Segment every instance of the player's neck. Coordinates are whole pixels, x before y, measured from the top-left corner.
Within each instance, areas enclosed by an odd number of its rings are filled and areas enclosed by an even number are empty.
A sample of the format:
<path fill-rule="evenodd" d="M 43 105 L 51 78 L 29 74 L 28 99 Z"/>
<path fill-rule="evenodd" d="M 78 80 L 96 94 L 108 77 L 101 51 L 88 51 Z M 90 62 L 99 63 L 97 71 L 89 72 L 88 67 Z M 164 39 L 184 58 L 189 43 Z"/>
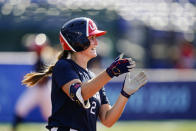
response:
<path fill-rule="evenodd" d="M 72 55 L 71 58 L 74 62 L 80 66 L 85 69 L 87 69 L 87 64 L 89 60 L 89 59 L 82 55 Z"/>

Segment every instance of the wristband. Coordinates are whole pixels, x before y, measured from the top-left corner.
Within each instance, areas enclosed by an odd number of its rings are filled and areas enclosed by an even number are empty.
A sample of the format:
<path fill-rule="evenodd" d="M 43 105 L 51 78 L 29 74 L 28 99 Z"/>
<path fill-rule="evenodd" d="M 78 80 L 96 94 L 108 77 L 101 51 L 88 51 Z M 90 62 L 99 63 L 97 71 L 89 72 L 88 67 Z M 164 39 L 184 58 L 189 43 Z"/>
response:
<path fill-rule="evenodd" d="M 132 95 L 127 94 L 122 88 L 121 92 L 121 96 L 122 95 L 127 98 L 128 98 Z"/>

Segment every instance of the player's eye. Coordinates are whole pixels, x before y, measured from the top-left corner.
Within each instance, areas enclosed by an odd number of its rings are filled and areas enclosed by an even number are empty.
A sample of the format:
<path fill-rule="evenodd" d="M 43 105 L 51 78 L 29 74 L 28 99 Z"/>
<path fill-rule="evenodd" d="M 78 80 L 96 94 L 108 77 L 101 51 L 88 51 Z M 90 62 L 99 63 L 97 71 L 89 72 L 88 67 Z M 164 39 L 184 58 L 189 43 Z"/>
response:
<path fill-rule="evenodd" d="M 93 40 L 92 41 L 96 39 L 96 36 L 91 36 L 90 35 L 89 40 Z"/>

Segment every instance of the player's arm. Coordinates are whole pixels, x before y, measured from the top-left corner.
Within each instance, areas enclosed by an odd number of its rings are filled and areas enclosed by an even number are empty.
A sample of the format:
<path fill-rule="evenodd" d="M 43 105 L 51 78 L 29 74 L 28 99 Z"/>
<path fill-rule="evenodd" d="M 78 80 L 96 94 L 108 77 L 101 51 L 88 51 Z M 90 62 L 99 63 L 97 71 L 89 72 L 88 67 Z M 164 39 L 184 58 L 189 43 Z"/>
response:
<path fill-rule="evenodd" d="M 81 92 L 81 94 L 84 100 L 88 100 L 91 97 L 97 92 L 107 83 L 111 80 L 111 77 L 105 72 L 107 71 L 104 71 L 91 80 L 85 83 L 82 83 L 79 79 L 75 79 L 69 82 L 64 85 L 63 86 L 62 88 L 65 93 L 69 96 L 70 96 L 70 89 L 72 85 L 76 83 L 80 84 Z"/>
<path fill-rule="evenodd" d="M 111 76 L 110 78 L 107 73 L 105 71 L 101 73 L 96 77 L 88 82 L 84 83 L 83 83 L 78 79 L 71 80 L 71 81 L 67 83 L 62 86 L 62 89 L 70 98 L 71 99 L 78 104 L 83 106 L 85 108 L 89 108 L 90 106 L 88 99 L 94 95 L 97 92 L 110 80 L 111 80 Z"/>
<path fill-rule="evenodd" d="M 130 96 L 134 93 L 147 82 L 147 79 L 145 74 L 143 73 L 145 72 L 141 72 L 138 74 L 132 79 L 130 79 L 130 73 L 131 72 L 127 73 L 121 92 L 121 93 L 116 102 L 112 107 L 108 104 L 106 104 L 102 105 L 100 109 L 99 116 L 100 120 L 105 126 L 110 127 L 118 120 L 121 115 L 128 100 Z"/>
<path fill-rule="evenodd" d="M 91 97 L 97 92 L 106 84 L 115 76 L 118 76 L 124 73 L 126 73 L 130 71 L 131 69 L 135 67 L 135 61 L 131 61 L 133 60 L 131 58 L 123 59 L 122 60 L 122 55 L 114 61 L 107 69 L 98 75 L 96 77 L 85 83 L 81 83 L 81 81 L 79 79 L 73 80 L 69 82 L 62 86 L 62 88 L 69 97 L 70 95 L 70 90 L 72 85 L 76 83 L 80 84 L 81 91 L 81 95 L 84 101 L 89 99 Z M 77 86 L 78 88 L 78 85 Z"/>
<path fill-rule="evenodd" d="M 104 104 L 100 107 L 99 118 L 102 124 L 103 124 L 108 127 L 110 127 L 118 120 L 121 115 L 128 100 L 128 99 L 124 97 L 121 95 L 120 95 L 117 100 L 115 104 L 111 107 L 112 106 L 108 104 Z"/>

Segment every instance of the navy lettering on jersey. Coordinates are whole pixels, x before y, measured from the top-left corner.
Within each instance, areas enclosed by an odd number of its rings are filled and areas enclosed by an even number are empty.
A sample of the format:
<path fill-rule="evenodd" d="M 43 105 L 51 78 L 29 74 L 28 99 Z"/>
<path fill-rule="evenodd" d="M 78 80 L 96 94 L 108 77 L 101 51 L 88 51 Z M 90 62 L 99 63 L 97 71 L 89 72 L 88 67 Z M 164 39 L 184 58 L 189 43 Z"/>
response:
<path fill-rule="evenodd" d="M 92 97 L 89 100 L 91 107 L 87 109 L 86 109 L 72 101 L 62 90 L 61 87 L 65 84 L 74 79 L 79 79 L 83 82 L 85 82 L 93 78 L 94 74 L 91 72 L 84 69 L 78 65 L 73 61 L 69 59 L 60 59 L 56 64 L 53 70 L 52 79 L 52 91 L 51 95 L 52 103 L 52 114 L 49 118 L 48 124 L 47 128 L 49 129 L 53 127 L 68 127 L 79 130 L 80 131 L 96 131 L 96 124 L 99 112 L 99 109 L 102 104 L 108 104 L 109 102 L 105 94 L 105 92 L 104 88 L 103 88 Z"/>

